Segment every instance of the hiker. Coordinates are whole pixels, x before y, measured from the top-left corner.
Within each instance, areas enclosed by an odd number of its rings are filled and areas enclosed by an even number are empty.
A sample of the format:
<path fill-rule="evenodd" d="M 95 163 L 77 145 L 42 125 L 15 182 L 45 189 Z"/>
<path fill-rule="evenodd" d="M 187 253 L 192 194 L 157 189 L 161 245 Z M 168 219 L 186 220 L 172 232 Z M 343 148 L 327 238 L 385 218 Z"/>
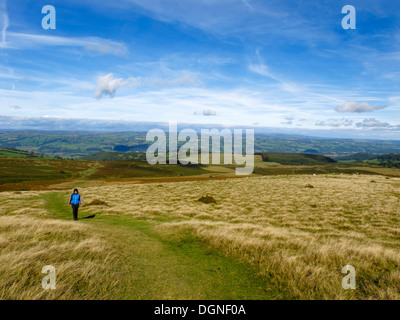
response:
<path fill-rule="evenodd" d="M 78 220 L 78 212 L 79 204 L 81 204 L 82 206 L 81 198 L 77 188 L 75 188 L 72 193 L 70 198 L 69 205 L 72 206 L 73 214 L 73 218 L 75 221 Z"/>

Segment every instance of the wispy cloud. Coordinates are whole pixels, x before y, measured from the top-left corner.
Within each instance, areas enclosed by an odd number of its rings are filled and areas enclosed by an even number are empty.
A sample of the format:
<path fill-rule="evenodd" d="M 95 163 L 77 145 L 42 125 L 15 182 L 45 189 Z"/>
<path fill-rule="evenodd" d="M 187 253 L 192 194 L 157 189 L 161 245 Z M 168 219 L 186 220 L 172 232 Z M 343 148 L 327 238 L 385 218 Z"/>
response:
<path fill-rule="evenodd" d="M 43 49 L 43 46 L 56 47 L 79 47 L 85 50 L 85 51 L 100 54 L 108 54 L 118 56 L 124 56 L 128 54 L 128 49 L 124 43 L 96 37 L 83 37 L 79 38 L 73 37 L 66 37 L 43 35 L 9 32 L 8 37 L 10 43 L 9 47 L 16 49 L 23 49 L 32 48 Z"/>
<path fill-rule="evenodd" d="M 122 78 L 118 78 L 116 79 L 112 73 L 102 76 L 98 77 L 98 81 L 97 83 L 95 97 L 100 98 L 104 95 L 109 95 L 110 97 L 114 97 L 116 90 L 123 87 L 127 86 L 138 87 L 153 87 L 160 88 L 164 87 L 187 86 L 196 86 L 201 85 L 201 81 L 192 75 L 185 75 L 175 78 L 168 79 L 160 78 L 148 78 L 142 79 L 139 77 L 131 77 L 125 80 Z"/>
<path fill-rule="evenodd" d="M 251 64 L 249 65 L 249 69 L 250 71 L 263 76 L 269 77 L 277 81 L 282 82 L 282 80 L 277 76 L 271 72 L 269 67 L 265 64 L 262 57 L 261 56 L 260 51 L 258 48 L 255 52 L 255 54 L 257 58 L 257 63 L 255 64 Z"/>
<path fill-rule="evenodd" d="M 6 4 L 6 0 L 4 0 L 0 2 L 0 6 L 1 26 L 2 26 L 1 33 L 1 38 L 0 47 L 4 47 L 3 48 L 7 46 L 6 37 L 7 29 L 9 25 L 9 20 L 7 12 Z"/>
<path fill-rule="evenodd" d="M 259 75 L 267 77 L 276 81 L 281 84 L 281 90 L 291 93 L 297 94 L 307 89 L 302 85 L 289 81 L 271 71 L 269 67 L 264 62 L 261 56 L 259 48 L 255 51 L 258 62 L 257 64 L 250 64 L 248 68 L 250 71 Z"/>
<path fill-rule="evenodd" d="M 242 1 L 247 8 L 248 8 L 252 13 L 254 9 L 252 5 L 251 6 L 248 0 L 242 0 Z"/>
<path fill-rule="evenodd" d="M 217 36 L 224 35 L 241 37 L 244 36 L 254 38 L 261 42 L 266 38 L 261 35 L 267 35 L 295 42 L 303 42 L 313 43 L 316 41 L 325 41 L 332 36 L 332 31 L 325 28 L 321 25 L 317 28 L 311 24 L 306 18 L 301 16 L 296 10 L 293 10 L 293 3 L 286 1 L 266 1 L 234 0 L 206 0 L 192 1 L 170 0 L 157 1 L 139 0 L 127 0 L 121 2 L 126 4 L 125 7 L 132 10 L 132 3 L 144 9 L 146 13 L 155 19 L 165 22 L 179 22 L 204 31 Z M 314 8 L 314 4 L 303 2 L 304 11 L 310 11 Z M 312 20 L 317 20 L 319 15 L 314 15 Z M 244 10 L 244 5 L 247 10 Z"/>
<path fill-rule="evenodd" d="M 250 71 L 260 75 L 269 77 L 273 79 L 278 80 L 277 77 L 272 74 L 267 66 L 263 64 L 251 64 L 250 63 L 249 68 Z"/>

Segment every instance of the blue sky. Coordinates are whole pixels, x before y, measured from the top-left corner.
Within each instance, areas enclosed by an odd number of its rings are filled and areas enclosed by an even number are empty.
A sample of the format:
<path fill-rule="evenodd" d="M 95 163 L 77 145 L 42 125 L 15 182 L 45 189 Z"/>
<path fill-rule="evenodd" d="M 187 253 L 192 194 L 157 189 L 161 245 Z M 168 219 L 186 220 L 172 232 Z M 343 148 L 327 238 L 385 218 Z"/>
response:
<path fill-rule="evenodd" d="M 398 139 L 400 127 L 400 5 L 395 1 L 354 0 L 350 1 L 222 0 L 127 0 L 113 1 L 41 0 L 0 0 L 0 128 L 59 129 L 62 122 L 64 129 L 75 122 L 81 124 L 87 120 L 89 130 L 97 120 L 97 129 L 118 130 L 121 123 L 132 123 L 132 131 L 136 122 L 157 122 L 176 121 L 184 124 L 267 127 L 270 131 L 336 137 L 352 137 Z M 40 22 L 44 16 L 41 12 L 43 5 L 53 5 L 56 10 L 56 30 L 44 30 Z M 341 8 L 349 4 L 356 8 L 356 30 L 343 30 Z"/>

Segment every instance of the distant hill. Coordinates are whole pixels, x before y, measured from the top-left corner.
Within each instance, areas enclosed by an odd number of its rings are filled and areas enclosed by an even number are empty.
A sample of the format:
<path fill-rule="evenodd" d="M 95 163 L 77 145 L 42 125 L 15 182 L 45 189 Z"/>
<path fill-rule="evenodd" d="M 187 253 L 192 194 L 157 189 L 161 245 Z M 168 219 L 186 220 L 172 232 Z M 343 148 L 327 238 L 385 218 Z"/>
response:
<path fill-rule="evenodd" d="M 16 157 L 21 158 L 47 158 L 46 156 L 42 154 L 38 154 L 22 150 L 13 149 L 9 148 L 0 148 L 0 158 L 11 158 Z"/>
<path fill-rule="evenodd" d="M 102 133 L 86 132 L 70 132 L 66 131 L 62 132 L 50 131 L 24 131 L 0 131 L 0 147 L 5 148 L 13 148 L 29 150 L 35 150 L 35 152 L 53 156 L 60 156 L 66 158 L 76 158 L 102 151 L 113 151 L 114 147 L 118 145 L 125 145 L 131 148 L 136 145 L 143 144 L 147 133 L 141 132 Z"/>
<path fill-rule="evenodd" d="M 357 153 L 356 154 L 348 155 L 349 156 L 336 157 L 335 159 L 339 161 L 346 161 L 363 162 L 367 162 L 371 164 L 374 164 L 389 168 L 394 167 L 400 168 L 400 153 L 380 154 Z"/>
<path fill-rule="evenodd" d="M 393 153 L 389 154 L 385 154 L 377 156 L 377 159 L 380 161 L 385 161 L 400 162 L 400 153 Z"/>
<path fill-rule="evenodd" d="M 5 130 L 0 132 L 0 147 L 5 148 L 23 149 L 51 156 L 58 156 L 66 158 L 77 158 L 100 152 L 145 152 L 151 142 L 146 141 L 146 132 L 115 132 L 111 133 L 103 132 L 70 132 L 66 131 L 62 132 L 48 131 L 9 131 Z M 400 141 L 368 140 L 346 139 L 331 139 L 314 137 L 298 136 L 284 136 L 256 134 L 254 144 L 255 152 L 295 153 L 316 154 L 335 156 L 345 156 L 357 153 L 379 154 L 400 153 Z M 184 143 L 181 141 L 178 146 Z"/>
<path fill-rule="evenodd" d="M 400 168 L 400 153 L 393 153 L 389 154 L 385 154 L 377 156 L 376 162 L 377 160 L 378 164 L 384 167 L 388 167 L 390 168 L 394 167 L 396 168 Z"/>
<path fill-rule="evenodd" d="M 131 152 L 115 152 L 111 151 L 111 152 L 102 151 L 96 153 L 84 156 L 77 158 L 80 160 L 101 161 L 107 161 L 126 160 L 146 160 L 146 158 L 145 153 Z"/>
<path fill-rule="evenodd" d="M 377 154 L 363 153 L 356 153 L 354 154 L 353 154 L 345 156 L 335 157 L 334 159 L 338 161 L 355 161 L 359 162 L 371 160 L 376 159 L 378 155 Z"/>
<path fill-rule="evenodd" d="M 133 151 L 142 152 L 146 152 L 150 144 L 139 144 L 137 145 L 131 145 L 133 146 L 125 145 L 118 145 L 114 146 L 113 150 L 117 152 L 135 152 Z"/>
<path fill-rule="evenodd" d="M 335 163 L 336 161 L 329 157 L 321 155 L 316 154 L 302 153 L 287 153 L 265 152 L 260 153 L 255 153 L 262 156 L 263 161 L 268 162 L 275 162 L 279 163 L 283 165 L 315 165 L 322 164 Z"/>

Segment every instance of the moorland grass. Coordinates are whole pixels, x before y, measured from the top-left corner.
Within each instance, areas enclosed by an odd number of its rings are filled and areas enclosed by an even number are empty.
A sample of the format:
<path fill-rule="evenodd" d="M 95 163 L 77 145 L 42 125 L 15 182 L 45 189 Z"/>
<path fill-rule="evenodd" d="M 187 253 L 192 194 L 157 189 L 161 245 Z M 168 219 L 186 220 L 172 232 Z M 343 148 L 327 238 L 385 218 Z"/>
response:
<path fill-rule="evenodd" d="M 1 233 L 0 270 L 2 274 L 0 285 L 1 299 L 18 298 L 32 299 L 59 298 L 194 299 L 400 299 L 400 264 L 400 218 L 397 211 L 400 200 L 400 178 L 373 175 L 331 175 L 287 175 L 218 180 L 190 181 L 137 184 L 116 182 L 88 186 L 80 190 L 87 204 L 96 199 L 105 202 L 110 206 L 82 206 L 79 217 L 96 216 L 76 223 L 68 221 L 73 217 L 67 204 L 71 190 L 3 192 L 0 202 Z M 55 261 L 65 277 L 63 292 L 43 293 L 40 285 L 42 264 L 52 264 L 47 261 Z M 357 273 L 355 290 L 344 290 L 341 285 L 343 276 L 341 269 L 348 264 L 354 266 Z M 76 282 L 65 273 L 69 266 L 77 268 L 80 281 Z M 210 193 L 218 202 L 210 205 L 197 200 Z M 309 184 L 314 188 L 305 188 Z"/>
<path fill-rule="evenodd" d="M 400 299 L 399 267 L 400 259 L 399 242 L 400 238 L 399 219 L 397 209 L 399 205 L 400 179 L 363 175 L 289 175 L 226 180 L 165 183 L 161 189 L 155 184 L 129 185 L 111 185 L 100 188 L 91 187 L 86 190 L 86 198 L 99 197 L 111 206 L 103 209 L 91 208 L 91 213 L 120 214 L 155 223 L 155 229 L 166 237 L 189 231 L 195 236 L 228 256 L 251 265 L 259 275 L 268 279 L 275 292 L 283 292 L 286 299 Z M 357 290 L 344 290 L 341 285 L 343 275 L 340 270 L 349 263 L 357 269 Z M 218 199 L 218 203 L 211 206 L 197 201 L 206 191 Z M 112 199 L 115 194 L 119 195 L 118 199 Z M 310 184 L 314 188 L 304 188 Z M 371 184 L 371 178 L 377 182 Z"/>

